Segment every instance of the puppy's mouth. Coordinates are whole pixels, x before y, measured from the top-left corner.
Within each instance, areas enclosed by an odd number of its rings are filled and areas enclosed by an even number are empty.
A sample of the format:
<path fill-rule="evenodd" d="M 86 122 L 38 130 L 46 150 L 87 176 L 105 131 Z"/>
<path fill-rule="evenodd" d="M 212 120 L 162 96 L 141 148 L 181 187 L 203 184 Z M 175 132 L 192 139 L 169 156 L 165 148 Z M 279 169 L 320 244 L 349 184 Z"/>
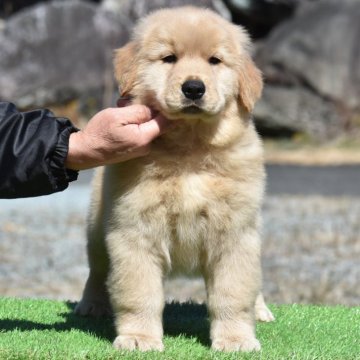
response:
<path fill-rule="evenodd" d="M 204 112 L 204 110 L 199 107 L 195 105 L 192 105 L 184 107 L 181 110 L 182 113 L 187 114 L 199 114 Z"/>

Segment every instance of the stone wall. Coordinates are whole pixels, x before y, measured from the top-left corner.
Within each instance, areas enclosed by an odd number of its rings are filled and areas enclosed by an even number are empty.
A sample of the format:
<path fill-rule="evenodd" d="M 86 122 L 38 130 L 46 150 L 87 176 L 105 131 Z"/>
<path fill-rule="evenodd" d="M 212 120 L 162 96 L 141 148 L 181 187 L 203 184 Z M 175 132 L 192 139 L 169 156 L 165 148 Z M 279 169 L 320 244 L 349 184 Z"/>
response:
<path fill-rule="evenodd" d="M 237 23 L 245 24 L 255 41 L 255 58 L 264 75 L 266 84 L 262 99 L 255 108 L 254 116 L 259 131 L 266 136 L 290 136 L 299 133 L 320 141 L 325 141 L 358 134 L 360 126 L 360 21 L 360 2 L 356 0 L 337 1 L 333 0 L 250 0 L 245 2 L 237 0 L 117 0 L 87 1 L 73 0 L 37 1 L 5 0 L 0 7 L 0 14 L 3 18 L 0 28 L 0 99 L 13 101 L 21 108 L 40 106 L 80 99 L 82 104 L 95 100 L 94 110 L 110 105 L 114 100 L 115 86 L 112 73 L 112 51 L 126 42 L 134 23 L 148 12 L 161 7 L 189 4 L 211 8 Z"/>

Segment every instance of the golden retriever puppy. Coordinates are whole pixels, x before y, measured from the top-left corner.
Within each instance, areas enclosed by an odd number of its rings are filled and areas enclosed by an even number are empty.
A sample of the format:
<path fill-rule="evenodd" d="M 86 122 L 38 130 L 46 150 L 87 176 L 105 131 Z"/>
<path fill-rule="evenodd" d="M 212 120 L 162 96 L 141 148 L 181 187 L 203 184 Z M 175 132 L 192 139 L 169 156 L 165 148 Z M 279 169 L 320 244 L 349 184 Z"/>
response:
<path fill-rule="evenodd" d="M 88 227 L 88 249 L 90 273 L 82 299 L 75 311 L 83 315 L 99 315 L 107 311 L 109 294 L 117 332 L 114 346 L 120 349 L 163 350 L 162 312 L 164 307 L 163 280 L 167 274 L 176 272 L 201 273 L 206 281 L 207 303 L 211 320 L 212 349 L 227 351 L 245 351 L 260 350 L 260 345 L 255 336 L 255 309 L 263 320 L 270 321 L 273 315 L 267 308 L 260 293 L 261 279 L 259 226 L 259 214 L 264 188 L 264 174 L 262 146 L 251 120 L 251 111 L 262 90 L 262 77 L 249 55 L 250 41 L 243 28 L 231 24 L 211 11 L 192 7 L 174 9 L 164 9 L 151 14 L 141 21 L 135 29 L 132 41 L 116 52 L 114 61 L 116 78 L 123 96 L 131 96 L 133 103 L 146 104 L 176 122 L 177 126 L 154 141 L 150 155 L 100 169 L 96 176 Z"/>

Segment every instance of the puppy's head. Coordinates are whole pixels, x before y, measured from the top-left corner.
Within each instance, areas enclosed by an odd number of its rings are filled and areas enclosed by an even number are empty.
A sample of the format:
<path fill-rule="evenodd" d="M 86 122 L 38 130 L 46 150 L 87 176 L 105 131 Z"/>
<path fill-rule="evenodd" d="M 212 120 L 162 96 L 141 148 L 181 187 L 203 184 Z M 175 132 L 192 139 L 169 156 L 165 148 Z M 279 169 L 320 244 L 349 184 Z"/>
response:
<path fill-rule="evenodd" d="M 171 119 L 210 119 L 221 113 L 232 101 L 237 101 L 245 112 L 250 113 L 262 90 L 262 79 L 259 71 L 254 64 L 249 54 L 250 42 L 247 33 L 241 28 L 230 23 L 211 11 L 192 7 L 165 9 L 153 13 L 140 22 L 135 29 L 131 42 L 116 51 L 114 60 L 115 74 L 122 96 L 132 96 L 136 101 L 153 107 Z"/>

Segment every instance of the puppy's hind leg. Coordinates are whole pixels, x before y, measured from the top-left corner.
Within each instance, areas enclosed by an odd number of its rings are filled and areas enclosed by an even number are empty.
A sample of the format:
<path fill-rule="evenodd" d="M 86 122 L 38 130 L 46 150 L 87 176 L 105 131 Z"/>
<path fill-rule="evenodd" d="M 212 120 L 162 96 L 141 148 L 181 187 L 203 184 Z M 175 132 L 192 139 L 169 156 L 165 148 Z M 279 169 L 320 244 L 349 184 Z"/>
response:
<path fill-rule="evenodd" d="M 264 322 L 270 322 L 275 320 L 275 318 L 271 311 L 267 306 L 264 299 L 263 295 L 260 291 L 256 299 L 255 306 L 255 312 L 256 320 Z"/>
<path fill-rule="evenodd" d="M 109 261 L 104 240 L 104 236 L 101 219 L 99 213 L 99 209 L 92 208 L 92 213 L 90 214 L 87 232 L 88 241 L 87 246 L 88 259 L 90 271 L 83 293 L 82 298 L 75 308 L 75 313 L 82 316 L 92 316 L 96 317 L 105 316 L 110 316 L 112 313 L 108 293 L 106 288 L 106 284 L 109 268 Z"/>

